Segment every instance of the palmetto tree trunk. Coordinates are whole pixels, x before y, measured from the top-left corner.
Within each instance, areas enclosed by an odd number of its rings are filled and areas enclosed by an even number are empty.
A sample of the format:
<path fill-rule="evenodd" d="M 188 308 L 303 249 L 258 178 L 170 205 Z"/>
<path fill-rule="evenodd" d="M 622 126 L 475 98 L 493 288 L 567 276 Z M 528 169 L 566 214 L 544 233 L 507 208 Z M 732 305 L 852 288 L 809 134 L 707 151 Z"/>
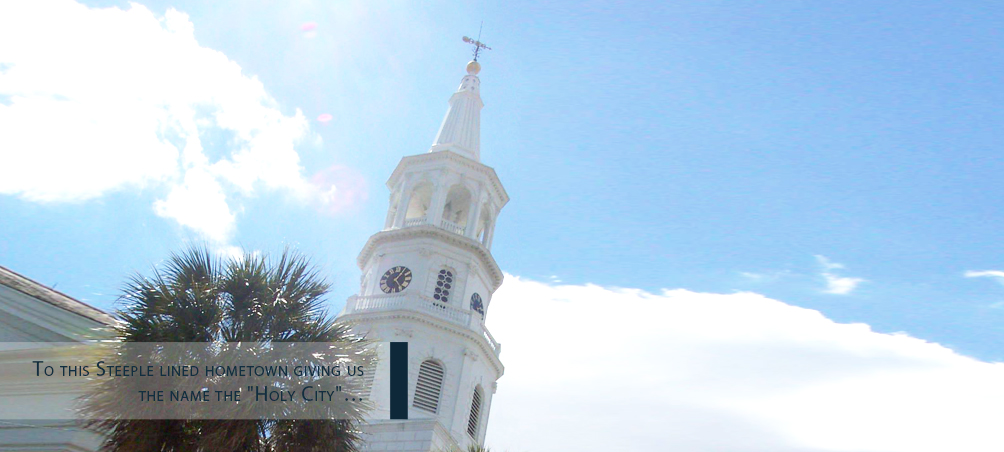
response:
<path fill-rule="evenodd" d="M 329 287 L 305 257 L 287 249 L 276 257 L 246 253 L 242 257 L 223 260 L 203 246 L 173 255 L 149 276 L 137 275 L 130 279 L 121 297 L 124 307 L 116 313 L 122 322 L 117 331 L 124 342 L 344 342 L 362 344 L 324 310 L 324 297 Z M 353 419 L 289 420 L 262 419 L 208 420 L 134 420 L 114 418 L 90 421 L 88 427 L 107 435 L 102 450 L 119 452 L 144 451 L 240 451 L 256 452 L 307 451 L 355 452 L 358 434 L 354 426 L 362 414 L 356 411 Z M 109 407 L 91 402 L 85 409 L 108 412 Z"/>

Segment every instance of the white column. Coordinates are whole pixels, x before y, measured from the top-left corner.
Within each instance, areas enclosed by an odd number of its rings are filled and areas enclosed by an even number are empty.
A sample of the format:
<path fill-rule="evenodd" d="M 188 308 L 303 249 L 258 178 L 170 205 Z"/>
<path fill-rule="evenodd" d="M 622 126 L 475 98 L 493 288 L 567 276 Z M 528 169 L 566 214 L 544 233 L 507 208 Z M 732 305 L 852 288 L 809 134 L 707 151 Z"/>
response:
<path fill-rule="evenodd" d="M 390 195 L 389 200 L 389 206 L 387 216 L 386 215 L 384 230 L 388 229 L 392 227 L 396 221 L 397 215 L 400 210 L 399 201 L 402 196 L 402 192 L 395 192 Z"/>
<path fill-rule="evenodd" d="M 450 180 L 440 180 L 436 184 L 430 205 L 430 210 L 427 214 L 430 223 L 437 227 L 441 226 L 443 211 L 445 205 L 447 193 L 452 184 Z"/>
<path fill-rule="evenodd" d="M 495 224 L 497 220 L 497 216 L 498 212 L 492 205 L 490 207 L 492 213 L 489 218 L 484 235 L 483 245 L 490 251 L 492 243 Z"/>
<path fill-rule="evenodd" d="M 392 228 L 402 228 L 405 220 L 413 189 L 413 185 L 409 180 L 401 184 L 402 188 L 402 192 L 398 202 L 398 207 Z"/>
<path fill-rule="evenodd" d="M 476 240 L 477 229 L 483 204 L 482 196 L 478 195 L 471 198 L 476 200 L 474 205 L 470 209 L 466 228 L 465 232 L 465 236 Z"/>
<path fill-rule="evenodd" d="M 486 436 L 491 404 L 491 401 L 497 389 L 497 382 L 491 385 L 491 389 L 483 388 L 484 392 L 483 396 L 482 407 L 483 412 L 480 420 L 479 429 L 478 440 L 479 445 L 483 445 Z"/>
<path fill-rule="evenodd" d="M 460 402 L 466 399 L 467 392 L 472 391 L 471 381 L 466 378 L 471 374 L 474 364 L 478 359 L 477 355 L 473 352 L 465 347 L 463 351 L 463 360 L 459 377 L 459 382 L 453 395 L 453 413 L 451 427 L 450 431 L 457 434 L 452 435 L 457 439 L 463 439 L 467 436 L 466 432 L 467 422 L 469 416 L 470 406 L 466 404 L 462 405 Z M 467 380 L 468 384 L 463 383 Z"/>

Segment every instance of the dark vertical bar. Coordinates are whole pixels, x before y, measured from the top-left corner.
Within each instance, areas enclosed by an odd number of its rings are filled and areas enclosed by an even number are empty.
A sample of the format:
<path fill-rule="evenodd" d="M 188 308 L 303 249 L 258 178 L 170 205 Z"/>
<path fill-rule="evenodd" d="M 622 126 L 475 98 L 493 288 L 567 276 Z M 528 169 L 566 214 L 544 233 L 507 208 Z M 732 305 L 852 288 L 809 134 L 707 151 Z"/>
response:
<path fill-rule="evenodd" d="M 407 389 L 408 367 L 408 342 L 390 342 L 390 419 L 408 419 Z"/>

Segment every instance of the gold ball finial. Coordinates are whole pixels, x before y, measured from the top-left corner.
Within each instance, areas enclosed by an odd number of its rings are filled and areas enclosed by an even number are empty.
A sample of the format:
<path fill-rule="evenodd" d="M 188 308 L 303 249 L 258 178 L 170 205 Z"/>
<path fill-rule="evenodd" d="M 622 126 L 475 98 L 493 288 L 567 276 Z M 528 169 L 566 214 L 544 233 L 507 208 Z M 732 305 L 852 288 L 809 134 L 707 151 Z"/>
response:
<path fill-rule="evenodd" d="M 476 75 L 480 72 L 481 66 L 477 61 L 471 61 L 467 64 L 466 69 L 468 74 L 471 75 Z"/>

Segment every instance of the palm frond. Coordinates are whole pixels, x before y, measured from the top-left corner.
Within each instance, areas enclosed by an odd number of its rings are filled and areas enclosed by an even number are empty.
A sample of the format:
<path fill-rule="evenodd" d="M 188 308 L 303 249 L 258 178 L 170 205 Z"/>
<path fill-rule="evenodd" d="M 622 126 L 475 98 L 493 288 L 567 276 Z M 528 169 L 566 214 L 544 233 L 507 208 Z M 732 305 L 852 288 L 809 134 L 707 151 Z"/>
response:
<path fill-rule="evenodd" d="M 122 322 L 117 332 L 125 342 L 322 342 L 345 341 L 350 344 L 363 344 L 363 339 L 355 337 L 324 310 L 329 285 L 306 256 L 288 247 L 276 257 L 246 252 L 241 256 L 223 261 L 206 246 L 196 246 L 174 254 L 148 276 L 137 274 L 128 279 L 119 298 L 123 306 L 116 314 Z M 355 425 L 362 413 L 349 420 L 286 420 L 264 419 L 240 420 L 128 420 L 115 417 L 116 393 L 124 392 L 119 379 L 111 379 L 96 393 L 88 396 L 85 406 L 99 420 L 87 423 L 88 428 L 107 435 L 102 450 L 118 452 L 147 451 L 215 451 L 220 450 L 254 452 L 303 451 L 353 452 L 360 437 Z"/>

